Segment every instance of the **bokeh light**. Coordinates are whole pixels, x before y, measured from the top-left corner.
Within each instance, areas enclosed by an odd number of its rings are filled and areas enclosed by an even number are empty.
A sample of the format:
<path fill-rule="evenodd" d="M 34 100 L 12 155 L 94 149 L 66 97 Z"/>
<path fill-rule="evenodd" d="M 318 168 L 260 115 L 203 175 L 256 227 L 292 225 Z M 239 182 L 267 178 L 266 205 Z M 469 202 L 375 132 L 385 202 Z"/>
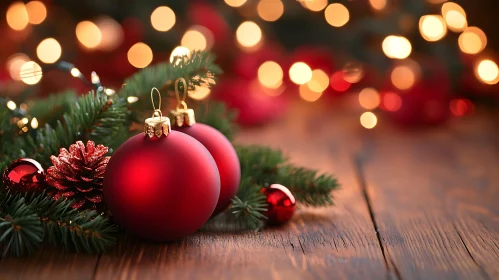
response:
<path fill-rule="evenodd" d="M 42 69 L 39 64 L 33 61 L 29 61 L 25 63 L 21 66 L 20 73 L 21 80 L 25 83 L 29 85 L 33 85 L 38 83 L 41 79 L 42 77 Z"/>
<path fill-rule="evenodd" d="M 375 127 L 377 123 L 377 118 L 375 114 L 371 112 L 365 112 L 361 115 L 360 120 L 360 122 L 363 127 L 367 129 L 371 129 Z"/>
<path fill-rule="evenodd" d="M 306 84 L 302 84 L 299 88 L 299 94 L 302 99 L 309 102 L 313 102 L 318 100 L 322 95 L 322 92 L 316 92 L 311 90 Z"/>
<path fill-rule="evenodd" d="M 131 96 L 127 97 L 127 102 L 131 104 L 134 103 L 138 101 L 138 97 L 134 96 Z"/>
<path fill-rule="evenodd" d="M 34 129 L 38 128 L 39 123 L 38 122 L 38 121 L 36 117 L 32 119 L 31 122 L 31 127 Z"/>
<path fill-rule="evenodd" d="M 467 22 L 466 15 L 453 10 L 448 12 L 447 12 L 445 16 L 445 20 L 447 24 L 448 29 L 455 32 L 460 32 L 464 30 L 467 26 Z"/>
<path fill-rule="evenodd" d="M 257 6 L 257 12 L 258 14 L 263 20 L 271 22 L 278 20 L 283 14 L 284 12 L 284 6 L 281 0 L 260 0 Z"/>
<path fill-rule="evenodd" d="M 409 65 L 399 65 L 394 68 L 391 73 L 391 81 L 393 85 L 397 88 L 401 90 L 405 90 L 409 89 L 415 84 L 417 77 L 419 73 L 416 72 L 414 68 Z"/>
<path fill-rule="evenodd" d="M 179 47 L 174 48 L 170 56 L 170 63 L 172 63 L 177 64 L 181 62 L 185 57 L 189 57 L 191 53 L 189 49 L 185 47 L 181 46 L 177 46 Z M 174 62 L 174 60 L 176 60 L 175 63 Z"/>
<path fill-rule="evenodd" d="M 425 40 L 433 42 L 433 41 L 437 41 L 441 39 L 446 35 L 447 31 L 446 25 L 441 15 L 425 15 L 420 18 L 419 25 L 419 29 L 422 36 Z"/>
<path fill-rule="evenodd" d="M 382 49 L 386 56 L 390 58 L 399 59 L 405 59 L 410 55 L 412 51 L 412 47 L 410 41 L 406 38 L 402 36 L 398 36 L 390 35 L 385 38 L 382 43 Z"/>
<path fill-rule="evenodd" d="M 458 117 L 462 117 L 468 115 L 473 114 L 475 110 L 475 106 L 474 105 L 469 99 L 463 98 L 457 98 L 450 101 L 450 110 L 452 114 Z"/>
<path fill-rule="evenodd" d="M 344 77 L 343 75 L 344 80 L 350 83 L 358 83 L 363 77 L 364 73 L 362 64 L 361 64 L 357 62 L 349 62 L 343 67 Z"/>
<path fill-rule="evenodd" d="M 453 2 L 447 2 L 442 5 L 441 11 L 442 15 L 446 22 L 449 30 L 456 32 L 460 32 L 464 30 L 467 26 L 467 22 L 465 10 L 459 5 Z"/>
<path fill-rule="evenodd" d="M 482 51 L 486 47 L 487 43 L 487 38 L 484 32 L 480 28 L 476 27 L 469 27 L 464 30 L 464 32 L 459 36 L 458 41 L 459 47 L 462 52 L 469 54 L 476 54 Z"/>
<path fill-rule="evenodd" d="M 189 90 L 188 93 L 189 97 L 196 100 L 202 100 L 208 97 L 211 92 L 210 88 L 206 87 L 198 86 L 196 86 L 194 90 Z"/>
<path fill-rule="evenodd" d="M 255 23 L 251 21 L 248 21 L 241 23 L 241 25 L 237 28 L 236 33 L 237 41 L 241 46 L 249 48 L 254 47 L 262 40 L 262 32 L 259 26 Z"/>
<path fill-rule="evenodd" d="M 30 60 L 28 56 L 22 53 L 17 53 L 12 55 L 7 59 L 6 68 L 9 72 L 10 75 L 13 80 L 19 81 L 21 80 L 20 75 L 21 68 L 24 64 Z"/>
<path fill-rule="evenodd" d="M 326 8 L 324 12 L 326 20 L 331 26 L 338 27 L 344 26 L 349 20 L 350 17 L 348 9 L 342 4 L 338 3 L 334 3 L 332 4 L 331 4 Z"/>
<path fill-rule="evenodd" d="M 91 49 L 95 48 L 99 45 L 102 40 L 102 34 L 99 28 L 95 23 L 88 21 L 83 21 L 79 23 L 78 23 L 76 27 L 76 35 L 79 42 L 85 47 L 89 49 Z"/>
<path fill-rule="evenodd" d="M 79 69 L 77 68 L 72 68 L 70 72 L 73 77 L 77 77 L 81 76 L 81 73 Z"/>
<path fill-rule="evenodd" d="M 8 109 L 12 110 L 16 109 L 17 106 L 15 102 L 11 100 L 7 102 L 6 105 Z"/>
<path fill-rule="evenodd" d="M 372 110 L 376 108 L 380 105 L 380 96 L 377 90 L 373 88 L 363 88 L 365 89 L 361 90 L 358 97 L 360 106 L 368 110 Z"/>
<path fill-rule="evenodd" d="M 41 61 L 48 64 L 51 64 L 55 62 L 61 57 L 62 51 L 61 45 L 60 45 L 58 41 L 53 38 L 48 38 L 39 43 L 36 50 L 37 55 L 40 60 Z"/>
<path fill-rule="evenodd" d="M 387 0 L 369 0 L 369 2 L 372 8 L 376 10 L 381 10 L 385 8 L 387 4 Z"/>
<path fill-rule="evenodd" d="M 140 42 L 135 44 L 129 49 L 129 50 L 127 54 L 128 60 L 131 65 L 137 68 L 142 68 L 146 67 L 152 62 L 153 58 L 153 53 L 151 49 L 147 44 Z"/>
<path fill-rule="evenodd" d="M 478 62 L 476 67 L 475 74 L 478 79 L 482 82 L 490 85 L 497 84 L 499 81 L 499 68 L 497 64 L 493 61 L 489 59 L 485 59 Z"/>
<path fill-rule="evenodd" d="M 323 70 L 319 69 L 316 69 L 312 71 L 312 76 L 311 80 L 307 83 L 309 89 L 315 92 L 322 92 L 326 90 L 328 88 L 329 84 L 329 77 Z"/>
<path fill-rule="evenodd" d="M 246 3 L 247 0 L 224 0 L 226 4 L 232 7 L 239 7 Z"/>
<path fill-rule="evenodd" d="M 301 2 L 304 7 L 312 11 L 317 12 L 321 11 L 322 10 L 327 7 L 328 1 L 329 0 L 306 0 L 308 1 L 303 1 Z"/>
<path fill-rule="evenodd" d="M 291 81 L 295 83 L 296 84 L 302 85 L 307 83 L 308 82 L 312 79 L 312 71 L 311 69 L 306 63 L 302 62 L 296 62 L 291 66 L 289 70 L 289 74 Z"/>
<path fill-rule="evenodd" d="M 463 8 L 459 5 L 453 2 L 448 2 L 443 4 L 441 10 L 443 16 L 448 26 L 449 30 L 456 32 L 460 32 L 464 30 L 467 26 L 467 20 L 466 13 Z"/>
<path fill-rule="evenodd" d="M 388 111 L 396 112 L 397 111 L 401 108 L 402 104 L 402 100 L 400 96 L 396 93 L 390 92 L 388 92 L 383 94 L 382 103 L 384 109 Z"/>
<path fill-rule="evenodd" d="M 196 25 L 191 27 L 186 31 L 181 40 L 181 45 L 191 50 L 208 50 L 212 47 L 214 42 L 214 38 L 213 34 L 210 30 L 203 26 Z"/>
<path fill-rule="evenodd" d="M 176 17 L 174 11 L 170 8 L 166 6 L 161 6 L 157 8 L 151 13 L 150 21 L 153 28 L 158 31 L 165 32 L 169 30 L 174 26 L 176 21 Z"/>
<path fill-rule="evenodd" d="M 20 31 L 27 27 L 27 26 L 29 22 L 29 18 L 27 10 L 25 4 L 22 2 L 16 1 L 9 6 L 6 13 L 6 21 L 10 28 Z"/>
<path fill-rule="evenodd" d="M 46 19 L 47 15 L 47 11 L 46 7 L 43 2 L 39 1 L 32 1 L 27 3 L 25 7 L 27 11 L 29 19 L 29 23 L 30 23 L 35 25 L 40 24 Z"/>
<path fill-rule="evenodd" d="M 115 49 L 120 46 L 123 41 L 124 37 L 124 32 L 121 26 L 117 21 L 112 18 L 108 17 L 100 17 L 96 22 L 97 27 L 98 27 L 101 33 L 101 40 L 97 48 L 104 51 L 111 51 Z"/>
<path fill-rule="evenodd" d="M 352 84 L 344 79 L 345 76 L 344 71 L 337 71 L 331 76 L 330 80 L 330 84 L 331 88 L 338 92 L 342 92 L 347 91 L 350 87 L 351 85 Z"/>
<path fill-rule="evenodd" d="M 275 89 L 281 86 L 283 79 L 283 71 L 280 65 L 273 61 L 266 61 L 259 67 L 258 72 L 258 79 L 260 83 L 264 86 L 268 88 Z"/>

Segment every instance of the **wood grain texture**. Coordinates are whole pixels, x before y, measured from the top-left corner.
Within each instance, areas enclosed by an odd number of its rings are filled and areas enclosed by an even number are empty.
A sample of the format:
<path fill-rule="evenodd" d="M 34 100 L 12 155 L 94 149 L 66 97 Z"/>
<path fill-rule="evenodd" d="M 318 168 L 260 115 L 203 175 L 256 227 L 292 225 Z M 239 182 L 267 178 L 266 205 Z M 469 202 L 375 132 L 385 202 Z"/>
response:
<path fill-rule="evenodd" d="M 129 242 L 122 244 L 115 252 L 101 256 L 95 279 L 309 279 L 387 279 L 390 275 L 387 269 L 366 204 L 362 196 L 361 190 L 355 179 L 353 164 L 350 155 L 355 143 L 348 138 L 348 133 L 337 133 L 337 131 L 352 126 L 332 116 L 328 116 L 328 122 L 316 122 L 319 116 L 326 117 L 323 110 L 318 113 L 314 107 L 299 107 L 291 109 L 287 118 L 257 129 L 243 130 L 238 137 L 238 142 L 246 144 L 269 144 L 274 147 L 283 149 L 296 163 L 336 174 L 343 186 L 336 196 L 337 206 L 317 209 L 302 208 L 298 210 L 293 220 L 283 227 L 266 229 L 262 232 L 235 233 L 205 232 L 186 238 L 181 242 L 167 245 L 150 244 L 141 242 Z M 298 116 L 309 116 L 304 118 Z"/>
<path fill-rule="evenodd" d="M 498 163 L 491 136 L 492 129 L 484 118 L 475 118 L 467 121 L 435 130 L 403 132 L 391 128 L 381 127 L 371 133 L 364 134 L 365 144 L 358 156 L 358 164 L 361 182 L 365 187 L 367 197 L 388 263 L 400 279 L 484 279 L 497 278 L 499 227 L 499 205 L 496 200 L 499 194 L 499 179 L 497 171 Z"/>
<path fill-rule="evenodd" d="M 25 279 L 56 280 L 89 280 L 93 278 L 93 274 L 99 257 L 95 255 L 67 253 L 47 245 L 46 248 L 42 248 L 33 255 L 29 257 L 17 258 L 8 258 L 0 260 L 0 279 L 17 280 Z"/>

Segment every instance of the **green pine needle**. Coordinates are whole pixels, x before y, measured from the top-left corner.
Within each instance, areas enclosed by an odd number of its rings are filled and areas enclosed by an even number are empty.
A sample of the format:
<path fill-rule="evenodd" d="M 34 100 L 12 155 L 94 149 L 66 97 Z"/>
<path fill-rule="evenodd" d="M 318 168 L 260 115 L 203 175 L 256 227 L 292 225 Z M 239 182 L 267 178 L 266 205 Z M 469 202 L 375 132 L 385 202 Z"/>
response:
<path fill-rule="evenodd" d="M 2 252 L 4 256 L 11 254 L 15 256 L 20 256 L 32 253 L 43 241 L 60 246 L 66 250 L 73 250 L 77 252 L 100 253 L 116 242 L 112 234 L 116 232 L 116 227 L 109 223 L 106 218 L 99 215 L 94 211 L 79 212 L 71 208 L 72 201 L 63 199 L 56 201 L 43 193 L 38 195 L 26 196 L 2 193 L 0 203 L 0 244 L 2 244 Z"/>

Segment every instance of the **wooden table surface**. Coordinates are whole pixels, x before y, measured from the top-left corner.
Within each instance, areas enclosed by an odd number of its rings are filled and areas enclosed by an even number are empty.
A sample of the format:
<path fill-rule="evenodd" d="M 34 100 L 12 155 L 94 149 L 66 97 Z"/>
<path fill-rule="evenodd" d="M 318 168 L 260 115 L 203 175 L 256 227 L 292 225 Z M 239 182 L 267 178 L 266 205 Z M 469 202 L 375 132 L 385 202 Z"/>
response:
<path fill-rule="evenodd" d="M 238 137 L 238 143 L 266 144 L 283 149 L 295 163 L 335 174 L 343 186 L 335 195 L 336 206 L 324 208 L 299 208 L 291 222 L 282 227 L 266 229 L 262 232 L 231 233 L 223 232 L 201 232 L 172 244 L 157 244 L 138 241 L 124 237 L 109 253 L 98 255 L 64 253 L 47 247 L 29 258 L 9 258 L 0 261 L 0 279 L 287 279 L 499 279 L 499 118 L 481 113 L 469 118 L 454 121 L 443 127 L 412 131 L 405 131 L 386 124 L 385 119 L 373 130 L 361 129 L 358 120 L 359 113 L 346 113 L 324 104 L 293 104 L 285 117 L 264 127 L 242 130 Z"/>

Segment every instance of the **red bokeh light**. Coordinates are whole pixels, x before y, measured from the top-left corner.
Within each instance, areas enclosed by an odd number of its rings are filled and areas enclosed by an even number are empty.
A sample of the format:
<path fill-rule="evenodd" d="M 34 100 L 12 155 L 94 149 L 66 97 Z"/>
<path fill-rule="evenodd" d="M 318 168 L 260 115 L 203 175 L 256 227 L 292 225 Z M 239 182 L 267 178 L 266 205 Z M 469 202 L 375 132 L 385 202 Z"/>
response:
<path fill-rule="evenodd" d="M 351 83 L 347 82 L 344 78 L 345 73 L 342 71 L 337 71 L 331 76 L 330 80 L 330 84 L 331 88 L 338 92 L 343 92 L 349 89 L 351 85 Z"/>
<path fill-rule="evenodd" d="M 473 103 L 468 99 L 463 98 L 459 98 L 457 99 L 453 99 L 450 103 L 450 109 L 453 115 L 460 117 L 468 115 L 474 113 L 475 107 Z"/>
<path fill-rule="evenodd" d="M 400 96 L 396 93 L 392 92 L 387 92 L 383 94 L 382 104 L 382 108 L 388 111 L 392 111 L 393 112 L 397 111 L 401 108 L 402 104 L 402 100 Z"/>

